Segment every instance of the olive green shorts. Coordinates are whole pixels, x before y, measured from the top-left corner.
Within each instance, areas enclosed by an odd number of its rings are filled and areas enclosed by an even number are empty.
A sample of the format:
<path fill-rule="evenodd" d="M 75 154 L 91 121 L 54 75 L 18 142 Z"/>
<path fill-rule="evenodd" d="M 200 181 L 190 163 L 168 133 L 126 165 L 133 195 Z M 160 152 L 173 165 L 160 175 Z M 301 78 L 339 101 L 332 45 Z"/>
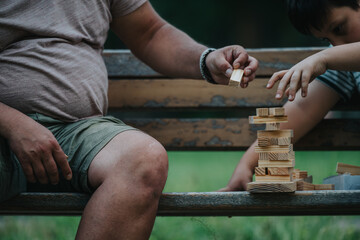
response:
<path fill-rule="evenodd" d="M 68 160 L 73 173 L 72 180 L 68 181 L 60 174 L 60 182 L 56 185 L 35 183 L 35 185 L 27 182 L 19 162 L 14 154 L 10 150 L 9 145 L 5 139 L 0 138 L 0 202 L 12 197 L 19 193 L 28 191 L 51 192 L 85 192 L 90 193 L 94 190 L 89 186 L 87 172 L 92 161 L 99 151 L 114 137 L 121 132 L 128 130 L 135 130 L 134 128 L 125 124 L 120 120 L 110 116 L 98 117 L 94 117 L 71 123 L 64 122 L 39 114 L 30 114 L 28 116 L 49 129 L 53 134 L 59 143 L 64 152 L 69 156 Z"/>

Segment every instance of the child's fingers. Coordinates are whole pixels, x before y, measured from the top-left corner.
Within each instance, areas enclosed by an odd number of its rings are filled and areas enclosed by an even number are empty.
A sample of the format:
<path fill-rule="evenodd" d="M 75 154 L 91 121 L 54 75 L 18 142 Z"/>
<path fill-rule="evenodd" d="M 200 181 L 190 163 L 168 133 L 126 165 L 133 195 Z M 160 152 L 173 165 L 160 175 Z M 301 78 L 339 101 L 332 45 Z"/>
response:
<path fill-rule="evenodd" d="M 299 87 L 301 77 L 302 73 L 298 71 L 294 71 L 290 79 L 289 95 L 288 99 L 289 101 L 293 101 L 295 98 L 296 93 Z"/>
<path fill-rule="evenodd" d="M 282 71 L 281 71 L 274 73 L 268 82 L 267 86 L 265 86 L 269 89 L 271 89 L 277 81 L 281 80 L 288 70 L 284 70 Z"/>
<path fill-rule="evenodd" d="M 280 81 L 278 86 L 275 98 L 277 99 L 281 99 L 283 97 L 283 93 L 284 93 L 287 86 L 290 81 L 291 75 L 292 77 L 292 72 L 290 72 L 288 71 L 283 77 Z"/>
<path fill-rule="evenodd" d="M 310 81 L 311 76 L 309 72 L 305 72 L 302 74 L 301 83 L 301 93 L 302 97 L 306 97 L 307 95 L 308 89 L 308 85 Z"/>
<path fill-rule="evenodd" d="M 288 97 L 289 96 L 289 92 L 290 88 L 288 87 L 285 92 L 285 95 Z"/>

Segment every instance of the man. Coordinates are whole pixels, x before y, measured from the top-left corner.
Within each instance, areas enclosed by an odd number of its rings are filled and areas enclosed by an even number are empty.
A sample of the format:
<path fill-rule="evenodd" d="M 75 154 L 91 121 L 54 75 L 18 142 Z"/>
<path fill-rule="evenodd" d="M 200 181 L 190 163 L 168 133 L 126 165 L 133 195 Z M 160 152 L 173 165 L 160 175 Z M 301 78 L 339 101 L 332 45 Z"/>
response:
<path fill-rule="evenodd" d="M 147 239 L 150 235 L 155 218 L 159 199 L 166 181 L 168 164 L 166 151 L 160 143 L 144 133 L 124 124 L 119 120 L 105 115 L 107 106 L 107 74 L 101 55 L 107 32 L 111 28 L 136 56 L 157 71 L 170 76 L 190 78 L 205 78 L 212 83 L 227 84 L 233 68 L 245 68 L 244 88 L 254 78 L 258 63 L 239 46 L 230 46 L 218 50 L 208 49 L 162 19 L 146 0 L 124 0 L 52 1 L 42 0 L 31 2 L 24 0 L 3 0 L 0 4 L 0 171 L 0 201 L 6 200 L 18 193 L 29 190 L 27 181 L 32 189 L 44 188 L 48 190 L 90 192 L 92 196 L 85 209 L 77 233 L 77 239 Z"/>

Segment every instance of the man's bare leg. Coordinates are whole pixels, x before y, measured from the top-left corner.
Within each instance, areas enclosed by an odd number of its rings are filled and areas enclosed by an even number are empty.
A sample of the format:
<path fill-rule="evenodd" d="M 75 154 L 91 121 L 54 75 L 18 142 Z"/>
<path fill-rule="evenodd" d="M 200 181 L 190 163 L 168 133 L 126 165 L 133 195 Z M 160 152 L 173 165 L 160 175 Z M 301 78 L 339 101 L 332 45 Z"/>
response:
<path fill-rule="evenodd" d="M 90 166 L 88 174 L 89 183 L 96 189 L 85 209 L 81 219 L 76 238 L 81 239 L 148 239 L 150 235 L 155 220 L 159 199 L 167 178 L 168 162 L 166 151 L 155 139 L 141 132 L 129 130 L 119 134 L 104 147 L 94 159 Z"/>

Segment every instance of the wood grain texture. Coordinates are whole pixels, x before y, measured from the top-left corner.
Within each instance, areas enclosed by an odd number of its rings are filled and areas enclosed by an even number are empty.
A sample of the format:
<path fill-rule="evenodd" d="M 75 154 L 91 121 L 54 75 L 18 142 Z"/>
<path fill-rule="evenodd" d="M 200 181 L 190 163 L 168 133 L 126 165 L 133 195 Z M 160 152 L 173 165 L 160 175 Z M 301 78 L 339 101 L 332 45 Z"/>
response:
<path fill-rule="evenodd" d="M 269 108 L 256 108 L 256 116 L 260 116 L 260 117 L 264 116 L 268 116 L 269 114 Z"/>
<path fill-rule="evenodd" d="M 269 175 L 292 175 L 293 169 L 294 168 L 284 167 L 270 167 L 266 170 L 268 170 Z"/>
<path fill-rule="evenodd" d="M 255 176 L 265 176 L 267 171 L 266 168 L 262 167 L 255 167 Z"/>
<path fill-rule="evenodd" d="M 266 147 L 255 146 L 255 152 L 258 153 L 269 153 L 269 156 L 272 153 L 289 153 L 291 152 L 293 147 L 291 143 L 290 145 L 282 146 L 277 145 L 265 146 Z M 276 160 L 278 160 L 277 158 Z"/>
<path fill-rule="evenodd" d="M 295 165 L 295 160 L 262 160 L 258 160 L 258 166 L 261 167 L 294 167 Z"/>
<path fill-rule="evenodd" d="M 282 107 L 278 107 L 276 108 L 269 108 L 269 115 L 276 116 L 285 116 L 285 109 Z"/>
<path fill-rule="evenodd" d="M 251 194 L 248 192 L 189 192 L 163 193 L 161 197 L 157 214 L 159 216 L 253 216 L 320 215 L 360 215 L 360 190 L 339 190 L 337 191 L 307 191 L 291 193 L 255 194 Z M 14 215 L 81 215 L 84 208 L 90 197 L 88 194 L 70 193 L 23 193 L 6 202 L 0 203 L 0 215 Z"/>
<path fill-rule="evenodd" d="M 301 181 L 296 181 L 296 186 L 297 184 L 296 190 L 299 191 L 304 191 L 315 190 L 314 184 L 303 181 L 299 180 Z"/>
<path fill-rule="evenodd" d="M 257 133 L 257 137 L 260 138 L 283 138 L 281 137 L 288 138 L 292 138 L 293 136 L 293 130 L 288 129 L 286 130 L 266 130 L 268 131 L 263 130 L 259 130 Z"/>
<path fill-rule="evenodd" d="M 288 182 L 292 181 L 292 177 L 289 175 L 274 176 L 270 175 L 261 176 L 259 175 L 260 176 L 255 176 L 255 182 L 266 182 L 264 183 L 273 182 Z"/>
<path fill-rule="evenodd" d="M 192 108 L 199 107 L 203 108 L 246 107 L 259 107 L 267 105 L 276 107 L 285 103 L 285 100 L 280 102 L 274 98 L 275 94 L 275 90 L 266 90 L 267 78 L 258 78 L 251 82 L 251 86 L 245 89 L 241 88 L 231 88 L 226 85 L 218 85 L 210 84 L 203 80 L 179 79 L 137 79 L 109 80 L 109 88 L 108 92 L 109 104 L 109 108 L 159 108 L 163 109 L 170 108 Z"/>
<path fill-rule="evenodd" d="M 230 78 L 229 82 L 229 86 L 232 87 L 240 87 L 241 82 L 243 78 L 244 70 L 240 69 L 234 69 Z"/>
<path fill-rule="evenodd" d="M 335 189 L 335 185 L 333 184 L 313 184 L 314 186 L 314 190 L 333 190 Z"/>
<path fill-rule="evenodd" d="M 352 165 L 339 162 L 338 161 L 336 169 L 336 173 L 343 174 L 348 173 L 352 175 L 360 175 L 360 166 Z"/>
<path fill-rule="evenodd" d="M 272 183 L 266 182 L 252 182 L 247 184 L 247 191 L 249 191 L 251 193 L 276 193 L 295 192 L 296 190 L 296 183 L 294 182 L 270 182 Z"/>
<path fill-rule="evenodd" d="M 129 119 L 124 118 L 124 122 L 141 130 L 156 138 L 169 149 L 241 149 L 246 149 L 256 140 L 258 127 L 249 125 L 247 118 L 211 119 L 188 118 L 180 119 L 159 118 Z M 360 130 L 360 123 L 353 119 L 326 119 L 316 126 L 316 128 L 303 138 L 307 140 L 300 139 L 294 146 L 296 149 L 303 150 L 347 149 L 350 150 L 359 149 L 360 141 L 360 132 L 353 132 L 352 125 L 357 124 Z"/>
<path fill-rule="evenodd" d="M 283 146 L 292 144 L 291 143 L 291 138 L 281 137 L 283 138 L 265 138 L 262 137 L 258 138 L 258 146 L 260 147 L 264 147 L 272 145 L 278 145 Z"/>
<path fill-rule="evenodd" d="M 280 130 L 280 123 L 266 123 L 266 127 L 265 130 L 267 131 L 271 130 L 269 131 L 276 130 Z"/>
<path fill-rule="evenodd" d="M 293 160 L 295 159 L 295 155 L 294 151 L 290 151 L 289 153 L 283 153 L 265 152 L 260 152 L 259 155 L 259 160 Z"/>
<path fill-rule="evenodd" d="M 265 116 L 261 117 L 257 116 L 249 116 L 249 123 L 252 124 L 261 124 L 274 123 L 278 123 L 287 122 L 288 120 L 287 116 Z M 277 130 L 276 128 L 275 130 Z"/>

